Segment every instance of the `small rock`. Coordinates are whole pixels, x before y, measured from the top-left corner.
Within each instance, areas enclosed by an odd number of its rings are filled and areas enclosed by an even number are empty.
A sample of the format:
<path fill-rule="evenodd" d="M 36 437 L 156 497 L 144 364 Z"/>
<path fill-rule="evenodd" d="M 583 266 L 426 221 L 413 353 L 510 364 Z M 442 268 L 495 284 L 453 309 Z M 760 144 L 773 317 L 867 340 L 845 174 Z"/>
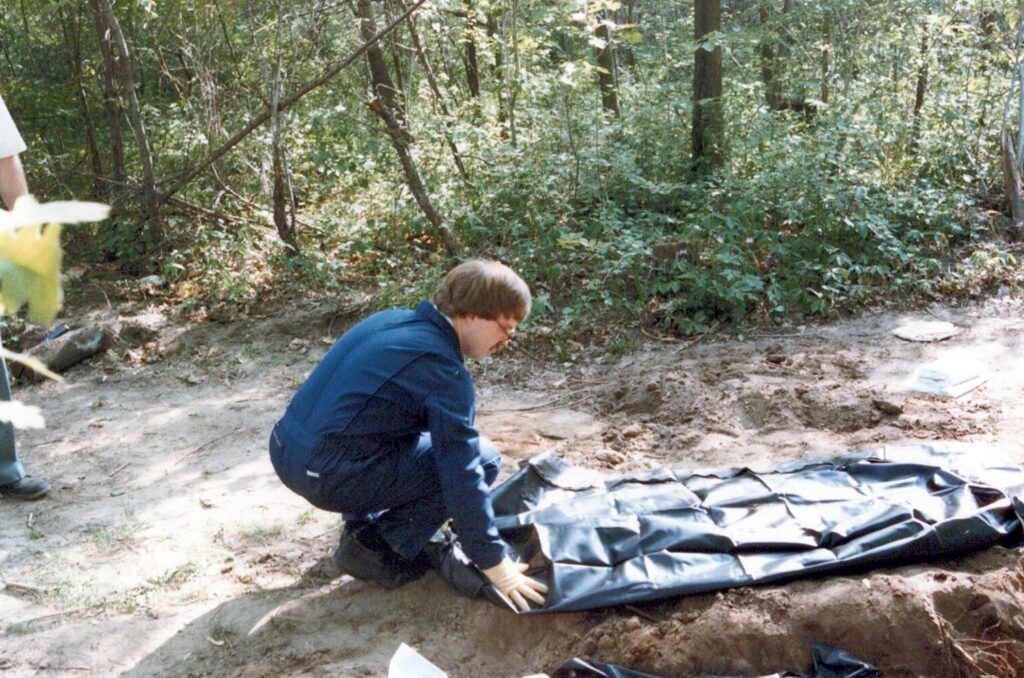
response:
<path fill-rule="evenodd" d="M 620 453 L 613 450 L 602 450 L 596 455 L 598 460 L 611 466 L 617 466 L 625 461 L 625 457 Z"/>
<path fill-rule="evenodd" d="M 886 415 L 897 416 L 903 413 L 903 408 L 901 404 L 884 398 L 877 398 L 872 401 L 873 407 Z"/>
<path fill-rule="evenodd" d="M 766 361 L 772 364 L 781 364 L 785 362 L 786 356 L 778 354 L 772 354 L 765 357 Z"/>
<path fill-rule="evenodd" d="M 638 437 L 644 434 L 647 431 L 644 427 L 638 424 L 631 424 L 622 430 L 621 436 L 626 439 L 630 439 Z"/>

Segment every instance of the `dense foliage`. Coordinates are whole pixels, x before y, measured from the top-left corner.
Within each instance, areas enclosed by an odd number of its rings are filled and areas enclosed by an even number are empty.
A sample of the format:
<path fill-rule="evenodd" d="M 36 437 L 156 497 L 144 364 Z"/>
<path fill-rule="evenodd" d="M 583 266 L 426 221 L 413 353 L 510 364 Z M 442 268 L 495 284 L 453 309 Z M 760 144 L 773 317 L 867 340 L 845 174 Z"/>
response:
<path fill-rule="evenodd" d="M 256 116 L 332 67 L 364 41 L 356 14 L 369 6 L 378 31 L 410 2 L 120 0 L 110 7 L 124 34 L 134 90 L 153 158 L 159 220 L 147 208 L 140 147 L 102 0 L 39 0 L 0 7 L 0 87 L 31 148 L 25 159 L 34 191 L 48 198 L 93 197 L 114 203 L 114 221 L 78 235 L 72 253 L 83 261 L 114 261 L 126 272 L 164 274 L 186 306 L 251 302 L 268 290 L 328 290 L 375 281 L 382 304 L 403 303 L 431 288 L 450 261 L 435 223 L 418 203 L 381 115 L 366 106 L 378 94 L 396 109 L 429 201 L 466 254 L 501 258 L 521 270 L 539 296 L 533 324 L 569 332 L 597 319 L 643 319 L 694 332 L 715 318 L 833 313 L 897 294 L 935 293 L 958 252 L 992 252 L 981 244 L 1007 231 L 998 145 L 1021 11 L 1000 0 L 843 0 L 724 2 L 721 31 L 694 41 L 694 3 L 604 0 L 441 0 L 420 7 L 379 45 L 398 96 L 374 93 L 368 62 L 363 56 L 279 113 L 279 126 L 268 120 L 191 180 L 179 180 Z M 719 47 L 723 55 L 721 166 L 698 175 L 690 153 L 694 52 Z M 967 261 L 996 268 L 1013 260 L 997 251 Z M 289 223 L 299 235 L 294 249 L 278 236 Z"/>

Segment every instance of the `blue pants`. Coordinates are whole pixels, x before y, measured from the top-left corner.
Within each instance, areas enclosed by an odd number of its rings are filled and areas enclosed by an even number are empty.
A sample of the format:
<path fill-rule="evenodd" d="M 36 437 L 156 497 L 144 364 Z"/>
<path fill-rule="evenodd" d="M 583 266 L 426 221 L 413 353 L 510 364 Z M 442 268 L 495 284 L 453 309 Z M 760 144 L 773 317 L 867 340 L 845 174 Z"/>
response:
<path fill-rule="evenodd" d="M 414 559 L 449 517 L 437 468 L 436 455 L 429 433 L 421 433 L 418 438 L 378 442 L 359 459 L 349 447 L 344 454 L 317 454 L 303 460 L 287 453 L 275 428 L 269 443 L 271 461 L 284 484 L 319 508 L 341 513 L 348 529 L 353 530 L 372 524 L 393 549 L 406 559 Z M 489 439 L 480 435 L 477 444 L 486 483 L 491 486 L 499 474 L 501 462 L 497 449 Z"/>
<path fill-rule="evenodd" d="M 13 483 L 23 478 L 25 474 L 22 466 L 17 457 L 14 433 L 14 429 L 10 422 L 0 422 L 0 486 Z M 11 401 L 11 396 L 8 369 L 5 361 L 0 357 L 0 401 Z"/>

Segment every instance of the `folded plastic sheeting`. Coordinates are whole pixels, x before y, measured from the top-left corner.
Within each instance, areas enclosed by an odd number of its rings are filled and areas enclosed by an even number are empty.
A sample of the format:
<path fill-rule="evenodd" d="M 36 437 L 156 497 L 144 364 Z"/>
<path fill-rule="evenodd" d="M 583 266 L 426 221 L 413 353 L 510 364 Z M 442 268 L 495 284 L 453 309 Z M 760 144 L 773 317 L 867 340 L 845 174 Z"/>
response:
<path fill-rule="evenodd" d="M 762 678 L 878 678 L 881 674 L 874 666 L 855 657 L 844 651 L 823 644 L 815 643 L 812 647 L 813 666 L 810 675 L 790 672 L 772 674 Z M 652 674 L 642 673 L 609 664 L 574 659 L 562 666 L 552 674 L 552 678 L 660 678 Z M 726 678 L 720 676 L 704 678 Z"/>
<path fill-rule="evenodd" d="M 1024 469 L 985 462 L 992 452 L 984 448 L 946 448 L 922 445 L 896 448 L 826 461 L 800 461 L 774 466 L 688 471 L 660 469 L 609 477 L 570 466 L 551 454 L 539 456 L 493 492 L 493 502 L 499 530 L 521 560 L 548 565 L 533 574 L 550 586 L 546 606 L 536 612 L 577 610 L 790 579 L 876 565 L 892 565 L 980 549 L 1009 538 L 1019 540 L 1024 504 Z"/>

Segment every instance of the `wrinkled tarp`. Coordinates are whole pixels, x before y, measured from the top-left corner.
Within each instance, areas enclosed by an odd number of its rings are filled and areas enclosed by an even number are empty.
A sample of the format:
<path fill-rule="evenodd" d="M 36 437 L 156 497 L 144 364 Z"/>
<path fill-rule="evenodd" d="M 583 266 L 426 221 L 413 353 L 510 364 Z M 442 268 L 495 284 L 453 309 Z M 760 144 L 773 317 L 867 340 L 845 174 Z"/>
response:
<path fill-rule="evenodd" d="M 991 463 L 992 449 L 981 447 L 966 448 L 950 445 L 914 445 L 820 461 L 798 461 L 778 465 L 691 471 L 661 469 L 607 476 L 568 465 L 550 453 L 536 457 L 492 494 L 498 528 L 518 559 L 540 565 L 532 574 L 550 586 L 546 606 L 533 612 L 572 611 L 785 580 L 878 565 L 888 566 L 985 548 L 1009 537 L 1018 542 L 1024 507 L 1024 469 Z"/>
<path fill-rule="evenodd" d="M 879 678 L 881 674 L 876 667 L 842 650 L 816 642 L 812 647 L 813 668 L 810 675 L 790 672 L 772 674 L 761 678 Z M 552 674 L 552 678 L 660 678 L 652 674 L 641 673 L 613 665 L 583 660 L 576 658 L 566 663 Z M 722 676 L 705 676 L 701 678 L 726 678 Z"/>

